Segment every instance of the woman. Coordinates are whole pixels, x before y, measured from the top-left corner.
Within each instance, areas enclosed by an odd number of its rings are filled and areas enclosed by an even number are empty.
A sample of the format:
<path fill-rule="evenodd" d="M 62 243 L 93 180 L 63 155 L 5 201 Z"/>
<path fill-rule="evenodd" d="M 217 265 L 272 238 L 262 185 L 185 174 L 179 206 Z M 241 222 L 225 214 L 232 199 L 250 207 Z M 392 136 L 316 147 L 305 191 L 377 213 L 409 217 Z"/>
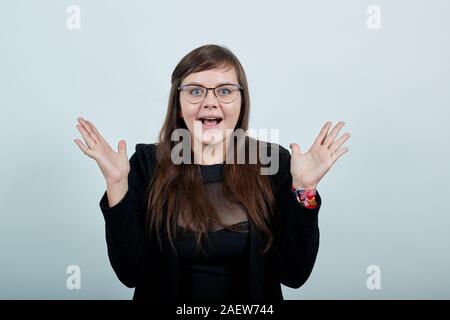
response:
<path fill-rule="evenodd" d="M 106 238 L 110 262 L 120 281 L 128 287 L 135 288 L 133 299 L 191 300 L 283 300 L 280 283 L 292 288 L 301 287 L 311 274 L 319 247 L 318 215 L 321 204 L 321 198 L 316 188 L 322 178 L 340 156 L 349 150 L 341 145 L 351 136 L 347 133 L 335 139 L 344 123 L 340 122 L 330 131 L 331 121 L 324 125 L 314 143 L 306 153 L 301 153 L 298 144 L 291 144 L 292 157 L 287 149 L 275 143 L 265 143 L 246 136 L 243 143 L 231 143 L 234 131 L 247 131 L 250 105 L 248 87 L 244 70 L 235 55 L 227 48 L 215 45 L 205 45 L 190 52 L 177 65 L 172 75 L 170 95 L 166 117 L 158 138 L 158 144 L 136 144 L 135 152 L 128 161 L 125 140 L 119 141 L 117 153 L 109 145 L 91 122 L 79 117 L 77 126 L 87 145 L 76 139 L 76 143 L 85 154 L 95 160 L 106 180 L 107 188 L 99 203 L 105 220 Z M 272 156 L 276 155 L 279 162 L 277 173 L 269 175 L 261 173 L 266 164 L 261 161 L 262 147 Z M 176 158 L 178 147 L 173 134 L 177 130 L 188 131 L 188 139 L 183 139 L 184 146 L 181 163 Z M 251 154 L 258 155 L 256 163 L 249 161 Z M 244 152 L 244 163 L 235 160 Z M 250 148 L 256 140 L 257 149 Z"/>

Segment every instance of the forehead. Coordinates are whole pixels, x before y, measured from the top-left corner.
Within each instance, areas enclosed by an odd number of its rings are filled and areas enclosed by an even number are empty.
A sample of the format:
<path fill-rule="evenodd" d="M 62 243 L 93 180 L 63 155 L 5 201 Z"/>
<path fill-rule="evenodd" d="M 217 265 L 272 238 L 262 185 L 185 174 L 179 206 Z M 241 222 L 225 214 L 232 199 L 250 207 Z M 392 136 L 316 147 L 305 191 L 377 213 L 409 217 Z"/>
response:
<path fill-rule="evenodd" d="M 218 68 L 189 74 L 182 82 L 182 84 L 193 83 L 197 83 L 203 85 L 207 87 L 215 87 L 221 83 L 225 83 L 229 82 L 234 83 L 238 83 L 237 75 L 234 67 L 228 67 L 222 68 Z"/>

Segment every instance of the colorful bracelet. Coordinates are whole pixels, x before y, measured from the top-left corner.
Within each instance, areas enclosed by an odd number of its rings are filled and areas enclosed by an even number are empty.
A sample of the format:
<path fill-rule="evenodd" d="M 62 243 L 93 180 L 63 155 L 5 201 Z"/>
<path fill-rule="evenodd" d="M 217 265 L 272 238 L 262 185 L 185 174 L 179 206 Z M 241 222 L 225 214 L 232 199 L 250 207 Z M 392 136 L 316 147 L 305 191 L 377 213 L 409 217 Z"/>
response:
<path fill-rule="evenodd" d="M 296 189 L 292 184 L 292 190 L 294 193 L 296 197 L 298 202 L 304 207 L 309 209 L 313 209 L 317 207 L 317 202 L 315 198 L 316 196 L 316 189 L 308 190 L 300 189 Z"/>

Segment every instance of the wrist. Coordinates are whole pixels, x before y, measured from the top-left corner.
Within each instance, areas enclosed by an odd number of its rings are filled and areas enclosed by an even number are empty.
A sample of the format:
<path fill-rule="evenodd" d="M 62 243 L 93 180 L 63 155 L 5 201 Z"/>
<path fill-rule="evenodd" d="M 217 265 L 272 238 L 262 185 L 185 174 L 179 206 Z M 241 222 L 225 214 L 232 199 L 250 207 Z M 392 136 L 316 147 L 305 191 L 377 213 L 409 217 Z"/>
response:
<path fill-rule="evenodd" d="M 107 192 L 106 190 L 109 208 L 111 208 L 118 204 L 124 198 L 128 191 L 128 184 L 116 184 L 112 185 L 107 185 Z"/>
<path fill-rule="evenodd" d="M 298 179 L 293 179 L 292 182 L 292 187 L 296 189 L 294 190 L 312 190 L 316 189 L 317 186 L 315 185 L 304 185 L 297 180 Z"/>
<path fill-rule="evenodd" d="M 317 207 L 318 205 L 316 199 L 316 193 L 317 191 L 315 187 L 311 189 L 296 188 L 293 184 L 292 186 L 292 191 L 294 194 L 297 200 L 302 206 L 306 208 L 313 209 Z"/>
<path fill-rule="evenodd" d="M 123 181 L 110 182 L 106 182 L 107 188 L 107 189 L 114 190 L 123 190 L 128 188 L 128 180 L 121 180 Z"/>

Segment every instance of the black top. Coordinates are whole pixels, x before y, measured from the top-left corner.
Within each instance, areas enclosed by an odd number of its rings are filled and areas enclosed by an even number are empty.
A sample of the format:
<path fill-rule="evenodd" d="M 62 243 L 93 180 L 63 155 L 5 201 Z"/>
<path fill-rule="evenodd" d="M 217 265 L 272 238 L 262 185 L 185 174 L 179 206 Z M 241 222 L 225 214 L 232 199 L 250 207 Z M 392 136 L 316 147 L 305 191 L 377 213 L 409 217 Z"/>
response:
<path fill-rule="evenodd" d="M 204 251 L 197 252 L 195 246 L 195 239 L 192 231 L 186 231 L 181 226 L 179 231 L 185 231 L 179 238 L 180 260 L 181 273 L 180 282 L 180 298 L 186 301 L 216 300 L 232 300 L 236 298 L 248 299 L 248 294 L 247 290 L 248 281 L 248 222 L 244 221 L 235 225 L 240 225 L 247 233 L 240 233 L 222 229 L 218 231 L 211 231 L 207 234 L 210 238 L 210 243 L 203 241 Z"/>
<path fill-rule="evenodd" d="M 236 215 L 231 216 L 234 226 L 240 227 L 240 233 L 222 228 L 218 230 L 212 230 L 207 233 L 208 238 L 203 238 L 201 250 L 197 250 L 194 232 L 185 227 L 178 225 L 178 247 L 180 254 L 180 268 L 181 272 L 179 298 L 185 301 L 228 300 L 249 298 L 248 287 L 248 221 L 246 216 L 244 221 L 242 216 Z M 212 165 L 199 165 L 208 196 L 219 200 L 220 194 L 220 183 L 223 179 L 223 164 L 216 164 Z M 229 204 L 234 210 L 218 210 L 219 216 L 230 216 L 236 209 L 233 204 Z M 213 206 L 221 202 L 212 201 Z"/>
<path fill-rule="evenodd" d="M 166 232 L 162 228 L 163 247 L 161 251 L 157 241 L 148 239 L 144 229 L 146 210 L 146 191 L 156 166 L 156 144 L 137 144 L 135 153 L 130 157 L 130 172 L 128 176 L 128 190 L 122 200 L 113 207 L 109 207 L 106 190 L 99 203 L 105 222 L 105 232 L 108 256 L 114 271 L 121 282 L 128 287 L 135 288 L 133 299 L 172 300 L 177 300 L 184 292 L 197 297 L 205 291 L 214 294 L 208 287 L 218 288 L 220 283 L 222 295 L 219 297 L 226 297 L 228 292 L 237 292 L 233 288 L 235 283 L 247 284 L 248 297 L 252 301 L 283 301 L 281 284 L 293 288 L 299 288 L 308 280 L 314 266 L 319 246 L 319 237 L 318 216 L 321 205 L 321 195 L 316 193 L 317 208 L 309 209 L 302 207 L 291 190 L 292 178 L 290 171 L 290 152 L 278 144 L 269 144 L 269 149 L 279 153 L 279 170 L 270 179 L 275 200 L 276 219 L 271 227 L 275 239 L 274 244 L 266 254 L 261 253 L 266 244 L 263 234 L 247 216 L 243 207 L 223 201 L 216 201 L 223 223 L 227 225 L 238 223 L 248 231 L 247 235 L 232 233 L 228 230 L 210 230 L 211 247 L 205 251 L 209 258 L 206 263 L 192 254 L 192 234 L 186 233 L 184 238 L 178 233 L 177 245 L 183 255 L 176 255 L 173 251 Z M 213 199 L 221 196 L 219 178 L 223 168 L 222 164 L 201 167 L 204 181 Z M 240 272 L 246 278 L 238 279 L 233 276 L 235 268 L 229 267 L 231 261 L 242 262 L 238 270 L 245 270 L 245 264 L 250 272 Z M 216 274 L 211 275 L 213 268 Z M 224 277 L 218 276 L 221 271 Z M 190 279 L 190 285 L 185 282 Z"/>

